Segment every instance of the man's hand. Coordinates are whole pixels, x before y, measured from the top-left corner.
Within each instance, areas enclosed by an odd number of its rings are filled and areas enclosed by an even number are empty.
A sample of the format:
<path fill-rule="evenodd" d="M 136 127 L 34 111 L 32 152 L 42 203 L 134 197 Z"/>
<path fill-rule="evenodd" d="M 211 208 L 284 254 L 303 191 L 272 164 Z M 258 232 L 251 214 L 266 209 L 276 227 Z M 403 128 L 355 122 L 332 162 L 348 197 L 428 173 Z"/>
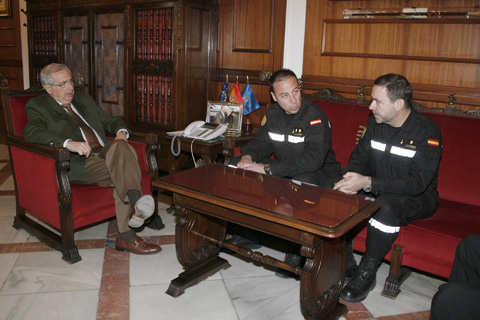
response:
<path fill-rule="evenodd" d="M 127 136 L 125 131 L 119 131 L 116 136 L 115 139 L 116 140 L 123 140 L 127 141 Z"/>
<path fill-rule="evenodd" d="M 339 181 L 334 185 L 333 189 L 341 191 L 348 194 L 356 194 L 360 190 L 367 185 L 368 181 L 368 176 L 364 176 L 360 174 L 353 172 L 347 172 L 343 177 L 343 179 Z"/>
<path fill-rule="evenodd" d="M 253 162 L 253 161 L 250 155 L 244 155 L 246 156 L 242 156 L 241 160 L 238 162 L 237 167 L 243 169 L 256 172 L 259 173 L 265 174 L 264 165 L 264 164 Z"/>
<path fill-rule="evenodd" d="M 255 164 L 254 163 L 251 156 L 249 155 L 244 155 L 238 163 L 237 166 L 239 168 L 247 169 L 247 167 L 253 164 Z"/>
<path fill-rule="evenodd" d="M 90 146 L 85 142 L 79 142 L 71 141 L 71 140 L 66 144 L 66 148 L 71 152 L 77 153 L 80 155 L 84 155 L 88 158 L 90 156 L 91 150 Z"/>

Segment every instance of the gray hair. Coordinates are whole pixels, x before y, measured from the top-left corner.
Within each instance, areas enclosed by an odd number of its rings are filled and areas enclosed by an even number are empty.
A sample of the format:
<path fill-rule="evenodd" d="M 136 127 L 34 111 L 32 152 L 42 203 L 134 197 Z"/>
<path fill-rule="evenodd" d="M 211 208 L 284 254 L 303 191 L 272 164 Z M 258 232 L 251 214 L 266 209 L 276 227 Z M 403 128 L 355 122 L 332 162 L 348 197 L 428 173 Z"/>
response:
<path fill-rule="evenodd" d="M 67 70 L 71 76 L 73 74 L 72 73 L 68 67 L 66 65 L 57 63 L 53 63 L 48 65 L 42 69 L 40 75 L 40 79 L 42 86 L 49 85 L 53 85 L 54 80 L 53 79 L 52 74 L 63 70 Z"/>

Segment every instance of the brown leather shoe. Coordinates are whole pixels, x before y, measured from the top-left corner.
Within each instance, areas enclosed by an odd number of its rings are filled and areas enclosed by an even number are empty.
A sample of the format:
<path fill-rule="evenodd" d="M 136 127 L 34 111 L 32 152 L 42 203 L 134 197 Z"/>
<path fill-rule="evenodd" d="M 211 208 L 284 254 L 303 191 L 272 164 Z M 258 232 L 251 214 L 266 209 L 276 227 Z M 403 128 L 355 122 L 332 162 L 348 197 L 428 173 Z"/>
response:
<path fill-rule="evenodd" d="M 148 243 L 141 238 L 136 235 L 135 241 L 135 245 L 125 241 L 119 237 L 117 237 L 116 242 L 115 249 L 118 251 L 127 251 L 136 254 L 153 254 L 161 251 L 162 249 L 160 246 Z"/>

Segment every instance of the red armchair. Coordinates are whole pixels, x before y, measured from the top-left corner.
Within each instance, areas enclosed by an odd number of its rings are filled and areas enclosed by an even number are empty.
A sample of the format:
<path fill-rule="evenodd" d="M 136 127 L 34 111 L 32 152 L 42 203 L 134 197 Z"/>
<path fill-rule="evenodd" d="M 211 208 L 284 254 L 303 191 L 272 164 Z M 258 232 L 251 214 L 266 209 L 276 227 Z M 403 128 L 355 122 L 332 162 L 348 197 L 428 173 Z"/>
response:
<path fill-rule="evenodd" d="M 81 228 L 115 216 L 115 208 L 112 188 L 103 188 L 93 185 L 70 183 L 67 175 L 70 153 L 66 148 L 58 148 L 26 142 L 23 138 L 23 129 L 27 122 L 25 106 L 29 99 L 44 93 L 41 89 L 22 91 L 8 92 L 8 88 L 0 88 L 1 100 L 5 117 L 7 136 L 7 141 L 15 184 L 16 196 L 16 214 L 13 226 L 17 228 L 22 228 L 34 235 L 51 247 L 62 252 L 63 259 L 71 264 L 81 260 L 74 238 L 74 231 Z M 157 148 L 157 136 L 153 134 L 147 134 L 143 136 L 130 136 L 130 144 L 136 149 L 142 174 L 142 193 L 152 193 L 151 180 L 159 176 L 155 156 Z M 164 226 L 155 208 L 154 220 L 155 228 L 159 229 Z M 35 221 L 30 215 L 40 219 L 41 223 Z"/>

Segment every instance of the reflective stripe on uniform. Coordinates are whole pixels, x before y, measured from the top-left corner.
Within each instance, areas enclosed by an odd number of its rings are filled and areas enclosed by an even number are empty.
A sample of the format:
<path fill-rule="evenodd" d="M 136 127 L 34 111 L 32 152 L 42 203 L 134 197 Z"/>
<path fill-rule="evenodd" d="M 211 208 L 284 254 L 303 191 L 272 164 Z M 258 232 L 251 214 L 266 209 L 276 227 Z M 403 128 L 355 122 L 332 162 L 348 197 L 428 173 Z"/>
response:
<path fill-rule="evenodd" d="M 381 223 L 373 218 L 372 217 L 369 221 L 369 224 L 373 227 L 385 233 L 396 233 L 400 231 L 400 227 L 387 226 L 387 225 Z"/>
<path fill-rule="evenodd" d="M 389 153 L 393 154 L 410 158 L 412 158 L 415 156 L 416 152 L 415 150 L 407 149 L 394 146 L 393 145 Z M 372 140 L 371 141 L 371 147 L 374 149 L 385 152 L 386 148 L 386 144 Z"/>
<path fill-rule="evenodd" d="M 301 137 L 289 135 L 288 137 L 288 141 L 292 143 L 300 143 L 304 142 L 305 138 L 306 137 Z"/>
<path fill-rule="evenodd" d="M 385 151 L 386 148 L 386 144 L 378 142 L 377 141 L 371 140 L 371 147 L 374 149 L 382 151 Z"/>
<path fill-rule="evenodd" d="M 416 151 L 408 149 L 401 148 L 393 146 L 392 145 L 391 152 L 393 154 L 398 155 L 410 158 L 413 158 L 416 153 Z"/>
<path fill-rule="evenodd" d="M 284 142 L 285 140 L 285 136 L 280 134 L 277 134 L 269 132 L 270 133 L 268 133 L 271 139 L 275 141 Z"/>

